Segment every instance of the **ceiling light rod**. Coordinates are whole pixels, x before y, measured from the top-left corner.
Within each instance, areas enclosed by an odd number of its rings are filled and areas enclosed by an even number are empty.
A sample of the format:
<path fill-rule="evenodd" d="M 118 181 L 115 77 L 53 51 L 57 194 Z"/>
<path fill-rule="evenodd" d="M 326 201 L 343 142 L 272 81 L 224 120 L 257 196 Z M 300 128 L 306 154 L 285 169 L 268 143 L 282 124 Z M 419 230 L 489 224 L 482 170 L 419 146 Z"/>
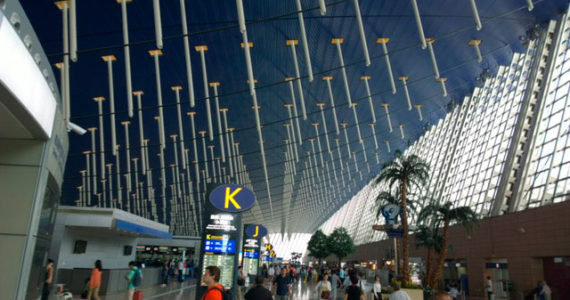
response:
<path fill-rule="evenodd" d="M 315 122 L 311 124 L 314 126 L 315 130 L 316 137 L 317 139 L 317 143 L 319 151 L 319 155 L 321 163 L 321 167 L 325 167 L 324 159 L 322 154 L 323 152 L 320 140 L 318 126 L 319 128 L 319 123 L 317 122 Z"/>
<path fill-rule="evenodd" d="M 252 97 L 253 101 L 254 112 L 258 136 L 265 179 L 271 215 L 273 218 L 273 213 L 270 188 L 266 162 L 263 137 L 261 129 L 261 124 L 259 114 L 259 107 L 255 90 L 255 80 L 254 78 L 251 60 L 250 47 L 248 40 L 247 32 L 245 24 L 245 17 L 243 11 L 243 5 L 242 0 L 236 0 L 238 14 L 238 18 L 240 23 L 240 29 L 242 32 L 242 36 L 247 70 L 250 89 L 250 93 Z M 297 0 L 297 5 L 300 6 L 300 0 Z"/>
<path fill-rule="evenodd" d="M 361 144 L 363 156 L 364 156 L 364 162 L 368 162 L 368 156 L 366 151 L 366 147 L 365 144 L 364 139 L 362 139 L 360 144 Z"/>
<path fill-rule="evenodd" d="M 448 93 L 446 88 L 446 84 L 447 78 L 441 78 L 437 79 L 441 84 L 443 93 L 443 97 L 447 97 Z"/>
<path fill-rule="evenodd" d="M 127 192 L 129 195 L 132 191 L 132 175 L 130 163 L 131 159 L 130 152 L 130 138 L 128 126 L 130 125 L 130 121 L 124 121 L 120 123 L 124 126 L 125 140 L 125 148 L 127 167 L 126 181 L 127 181 Z"/>
<path fill-rule="evenodd" d="M 414 105 L 414 106 L 416 109 L 418 113 L 419 119 L 419 121 L 423 121 L 422 108 L 424 106 L 417 104 L 419 105 Z"/>
<path fill-rule="evenodd" d="M 195 177 L 196 183 L 199 188 L 200 178 L 200 174 L 198 162 L 198 152 L 197 143 L 196 132 L 195 121 L 194 117 L 196 113 L 197 112 L 192 111 L 191 112 L 187 112 L 187 115 L 189 115 L 191 119 L 192 142 L 193 144 L 194 161 L 193 162 L 195 169 Z"/>
<path fill-rule="evenodd" d="M 288 111 L 289 118 L 289 122 L 290 128 L 287 130 L 291 130 L 292 140 L 289 136 L 289 139 L 293 141 L 293 142 L 295 145 L 294 147 L 296 152 L 298 151 L 297 149 L 299 144 L 297 144 L 297 140 L 292 118 L 291 107 L 293 107 L 293 105 L 291 104 L 285 104 L 284 107 L 286 107 Z M 296 118 L 297 123 L 298 122 L 298 118 Z M 297 157 L 297 162 L 298 160 L 298 154 Z"/>
<path fill-rule="evenodd" d="M 145 158 L 144 143 L 144 126 L 142 108 L 142 103 L 141 98 L 144 93 L 142 92 L 144 91 L 134 91 L 133 94 L 137 97 L 137 101 L 139 125 L 139 138 L 140 142 L 141 152 L 142 160 L 141 158 L 142 166 L 142 174 L 146 175 L 146 169 L 147 169 L 146 165 L 147 159 Z"/>
<path fill-rule="evenodd" d="M 426 46 L 426 41 L 425 37 L 422 23 L 418 6 L 416 0 L 411 0 L 417 27 L 422 49 L 425 49 L 427 45 Z"/>
<path fill-rule="evenodd" d="M 355 171 L 358 172 L 359 172 L 358 164 L 357 163 L 356 152 L 352 152 L 352 156 L 355 167 Z"/>
<path fill-rule="evenodd" d="M 105 152 L 104 133 L 103 112 L 103 101 L 105 101 L 105 97 L 96 97 L 95 96 L 94 101 L 96 101 L 98 105 L 99 127 L 100 150 L 100 159 L 101 179 L 104 180 L 106 176 L 105 173 Z"/>
<path fill-rule="evenodd" d="M 386 103 L 384 103 L 380 105 L 383 106 L 385 110 L 386 114 L 387 121 L 388 123 L 389 131 L 390 133 L 394 131 L 393 130 L 390 116 L 389 112 L 389 108 L 390 104 Z"/>
<path fill-rule="evenodd" d="M 166 178 L 165 171 L 164 150 L 164 143 L 163 145 L 161 141 L 159 147 L 159 154 L 161 177 L 160 176 L 161 184 L 161 196 L 163 212 L 163 219 L 165 222 L 166 218 L 166 205 L 165 201 L 166 197 Z M 158 123 L 159 128 L 160 128 L 161 120 L 160 116 L 155 116 L 154 118 Z"/>
<path fill-rule="evenodd" d="M 77 60 L 77 26 L 76 15 L 77 17 L 76 10 L 76 0 L 69 0 L 69 16 L 70 38 L 70 50 L 71 60 L 74 62 L 78 61 Z"/>
<path fill-rule="evenodd" d="M 376 159 L 376 163 L 379 164 L 380 164 L 379 155 L 377 151 L 375 154 Z"/>
<path fill-rule="evenodd" d="M 353 0 L 354 7 L 360 36 L 361 44 L 362 44 L 363 52 L 365 60 L 365 64 L 367 67 L 371 64 L 369 52 L 368 50 L 366 38 L 363 25 L 361 13 L 358 0 Z"/>
<path fill-rule="evenodd" d="M 156 45 L 158 49 L 162 49 L 163 47 L 162 28 L 161 21 L 161 17 L 160 0 L 153 0 L 153 5 L 154 19 L 155 27 Z"/>
<path fill-rule="evenodd" d="M 185 146 L 184 141 L 184 134 L 182 122 L 182 118 L 180 100 L 180 90 L 183 88 L 180 86 L 174 86 L 170 88 L 175 92 L 176 99 L 177 113 L 179 134 L 180 138 L 179 141 L 180 153 L 183 154 Z M 185 155 L 181 155 L 182 169 L 186 169 Z"/>
<path fill-rule="evenodd" d="M 378 149 L 379 148 L 376 135 L 375 127 L 375 123 L 370 123 L 369 126 L 371 127 L 372 133 L 374 139 L 375 149 Z"/>
<path fill-rule="evenodd" d="M 295 134 L 293 133 L 292 135 L 291 130 L 292 132 L 290 123 L 285 123 L 284 125 L 286 128 L 288 139 L 289 141 L 293 141 L 294 144 L 295 142 L 294 137 L 295 139 Z M 298 162 L 299 161 L 298 152 L 297 146 L 290 143 L 291 148 L 295 150 L 293 150 L 295 156 L 294 157 L 296 162 Z M 292 138 L 293 136 L 293 140 Z"/>
<path fill-rule="evenodd" d="M 435 77 L 437 80 L 440 76 L 439 70 L 435 55 L 433 47 L 434 42 L 435 44 L 435 39 L 429 38 L 427 40 L 426 38 L 427 45 L 432 63 L 433 70 L 434 70 Z"/>
<path fill-rule="evenodd" d="M 64 80 L 60 83 L 61 87 L 61 93 L 62 99 L 64 120 L 67 126 L 70 121 L 70 90 L 69 86 L 70 82 L 69 71 L 69 28 L 68 19 L 69 7 L 68 1 L 59 1 L 55 3 L 62 12 L 63 24 L 63 47 L 64 59 L 62 68 L 63 76 Z"/>
<path fill-rule="evenodd" d="M 329 97 L 333 113 L 333 115 L 335 126 L 336 133 L 337 135 L 340 133 L 339 129 L 337 116 L 335 103 L 334 101 L 334 97 L 332 91 L 330 80 L 334 79 L 333 78 L 332 76 L 326 76 L 322 79 L 325 80 L 327 84 L 327 88 L 329 95 Z"/>
<path fill-rule="evenodd" d="M 204 92 L 206 105 L 206 109 L 208 130 L 209 141 L 213 141 L 214 137 L 212 121 L 211 114 L 210 97 L 209 93 L 208 80 L 206 64 L 205 59 L 205 52 L 209 48 L 205 45 L 200 45 L 195 47 L 195 50 L 200 53 L 201 62 L 204 87 Z"/>
<path fill-rule="evenodd" d="M 534 9 L 534 5 L 532 0 L 526 0 L 528 7 L 528 11 L 532 11 Z"/>
<path fill-rule="evenodd" d="M 325 0 L 318 0 L 319 5 L 320 9 L 320 13 L 322 16 L 326 15 L 326 10 L 327 12 Z"/>
<path fill-rule="evenodd" d="M 232 144 L 230 143 L 230 139 L 228 131 L 228 127 L 227 114 L 228 108 L 220 108 L 222 109 L 218 109 L 222 112 L 224 125 L 222 131 L 225 137 L 226 143 L 227 152 L 229 167 L 230 173 L 230 177 L 234 177 L 234 167 L 238 167 L 233 165 L 233 161 L 232 156 L 236 153 L 232 154 Z"/>
<path fill-rule="evenodd" d="M 312 156 L 316 174 L 318 179 L 322 178 L 320 176 L 319 167 L 318 169 L 317 155 L 315 149 L 314 143 L 315 139 L 314 138 L 310 138 L 309 141 L 311 145 L 312 155 Z"/>
<path fill-rule="evenodd" d="M 90 131 L 91 139 L 91 152 L 92 171 L 93 175 L 92 178 L 93 194 L 96 195 L 97 193 L 97 187 L 98 183 L 97 178 L 97 169 L 96 148 L 96 140 L 95 131 L 98 129 L 95 127 L 91 127 L 87 129 Z"/>
<path fill-rule="evenodd" d="M 210 182 L 210 178 L 209 173 L 207 162 L 208 161 L 207 156 L 207 149 L 205 139 L 206 131 L 198 131 L 199 134 L 202 138 L 202 147 L 203 159 L 204 167 L 206 182 L 208 183 Z"/>
<path fill-rule="evenodd" d="M 386 148 L 387 146 L 387 150 L 390 154 L 391 151 L 390 142 L 389 140 L 385 140 Z"/>
<path fill-rule="evenodd" d="M 130 52 L 128 26 L 127 10 L 126 6 L 127 2 L 132 0 L 117 0 L 121 5 L 122 20 L 123 38 L 123 45 L 125 60 L 125 70 L 127 89 L 128 113 L 129 117 L 133 117 L 133 112 L 132 89 L 131 66 L 130 59 Z"/>
<path fill-rule="evenodd" d="M 408 110 L 412 110 L 412 106 L 410 97 L 409 92 L 407 85 L 408 76 L 402 76 L 398 79 L 401 80 L 403 84 L 405 95 L 407 102 L 408 106 Z"/>
<path fill-rule="evenodd" d="M 476 54 L 478 64 L 479 63 L 481 63 L 483 59 L 482 54 L 480 48 L 480 46 L 482 42 L 481 40 L 471 40 L 469 43 L 469 45 L 474 47 Z"/>
<path fill-rule="evenodd" d="M 303 11 L 302 7 L 301 2 L 300 0 L 296 0 L 296 4 L 300 29 L 302 44 L 305 58 L 305 62 L 307 69 L 309 82 L 312 82 L 314 78 L 313 77 L 312 65 L 310 55 L 306 33 L 305 25 L 302 11 Z"/>
<path fill-rule="evenodd" d="M 342 122 L 340 125 L 342 126 L 344 133 L 349 158 L 352 158 L 352 153 L 350 147 L 350 145 L 346 128 L 348 124 L 346 122 Z"/>
<path fill-rule="evenodd" d="M 113 69 L 112 64 L 116 59 L 114 55 L 107 55 L 102 57 L 103 61 L 107 62 L 108 80 L 109 93 L 110 109 L 111 135 L 112 135 L 112 152 L 113 156 L 116 156 L 116 143 L 117 145 L 116 136 L 116 126 L 115 115 L 114 88 L 113 73 Z"/>
<path fill-rule="evenodd" d="M 296 100 L 293 86 L 292 79 L 289 77 L 284 80 L 288 81 L 289 88 L 292 100 L 291 108 L 292 107 L 293 107 L 295 115 L 295 119 L 296 123 L 298 139 L 299 145 L 302 145 L 302 141 L 300 125 L 300 116 L 297 109 Z M 291 112 L 289 107 L 289 117 L 292 121 L 292 117 Z"/>
<path fill-rule="evenodd" d="M 209 86 L 213 87 L 214 92 L 215 108 L 217 120 L 217 124 L 219 136 L 220 149 L 222 162 L 226 162 L 225 148 L 224 144 L 224 140 L 221 122 L 220 110 L 219 106 L 218 87 L 220 86 L 220 82 L 211 82 Z"/>
<path fill-rule="evenodd" d="M 370 108 L 371 113 L 372 117 L 373 123 L 376 123 L 376 117 L 372 99 L 371 95 L 370 86 L 369 88 L 369 83 L 368 81 L 372 78 L 369 76 L 361 76 L 360 79 L 364 81 Z"/>
<path fill-rule="evenodd" d="M 109 180 L 107 181 L 109 186 L 108 190 L 109 194 L 109 206 L 110 208 L 114 208 L 113 189 L 112 170 L 113 164 L 111 163 L 107 164 L 106 164 L 108 175 Z"/>
<path fill-rule="evenodd" d="M 89 207 L 91 204 L 91 196 L 92 192 L 91 183 L 91 163 L 90 158 L 91 152 L 89 151 L 84 151 L 83 154 L 85 155 L 86 167 L 86 179 L 87 188 L 86 192 L 87 192 L 86 203 Z M 119 173 L 118 171 L 117 174 Z"/>
<path fill-rule="evenodd" d="M 335 44 L 338 52 L 339 61 L 341 69 L 341 73 L 343 77 L 344 88 L 349 106 L 353 105 L 352 104 L 351 96 L 347 78 L 342 51 L 341 44 L 343 43 L 343 39 L 341 38 L 333 38 L 332 40 L 332 44 Z"/>
<path fill-rule="evenodd" d="M 324 109 L 325 103 L 317 103 L 317 105 L 320 109 L 323 126 L 324 134 L 326 139 L 327 149 L 329 153 L 332 153 L 328 134 L 328 130 L 324 113 Z"/>
<path fill-rule="evenodd" d="M 121 178 L 120 174 L 121 174 L 120 164 L 120 160 L 119 145 L 117 145 L 117 154 L 115 158 L 116 174 L 117 197 L 118 204 L 122 207 L 123 207 L 122 198 L 122 194 L 123 192 L 121 182 Z"/>
<path fill-rule="evenodd" d="M 212 181 L 216 182 L 217 181 L 217 177 L 215 161 L 214 150 L 215 146 L 213 145 L 208 145 L 208 149 L 210 150 L 210 159 L 212 170 Z M 207 168 L 207 163 L 206 166 Z"/>
<path fill-rule="evenodd" d="M 161 50 L 150 50 L 149 53 L 154 58 L 155 72 L 156 81 L 157 97 L 159 116 L 158 120 L 159 130 L 160 147 L 164 150 L 165 144 L 164 119 L 162 99 L 162 94 L 160 74 L 159 56 L 163 55 Z"/>
<path fill-rule="evenodd" d="M 187 81 L 189 93 L 188 95 L 189 97 L 190 107 L 195 108 L 195 99 L 193 79 L 191 62 L 190 55 L 190 51 L 188 31 L 185 3 L 186 0 L 180 0 L 180 4 L 181 18 L 183 38 L 184 48 L 185 62 L 187 77 Z"/>
<path fill-rule="evenodd" d="M 388 38 L 377 38 L 377 43 L 381 44 L 384 54 L 387 70 L 389 76 L 391 88 L 392 88 L 392 94 L 395 94 L 396 92 L 397 91 L 393 74 L 391 64 L 389 57 L 389 55 L 386 44 L 391 40 Z"/>
<path fill-rule="evenodd" d="M 296 78 L 287 78 L 285 79 L 290 81 L 294 79 L 297 83 L 298 91 L 301 104 L 301 108 L 303 116 L 303 119 L 306 120 L 307 119 L 307 115 L 305 106 L 304 95 L 302 87 L 302 85 L 300 77 L 300 73 L 298 63 L 295 46 L 299 42 L 296 40 L 288 40 L 287 39 L 286 44 L 290 46 L 291 51 L 294 63 Z"/>
<path fill-rule="evenodd" d="M 477 31 L 480 31 L 482 28 L 482 24 L 479 15 L 477 7 L 475 0 L 470 0 L 470 4 L 473 14 L 474 19 L 476 26 Z"/>
<path fill-rule="evenodd" d="M 353 114 L 357 131 L 359 143 L 363 143 L 362 138 L 359 122 L 358 115 L 356 109 L 358 103 L 354 102 L 352 105 Z"/>
<path fill-rule="evenodd" d="M 404 129 L 404 125 L 402 124 L 400 124 L 399 127 L 401 135 L 402 140 L 405 139 L 404 131 L 403 127 Z"/>

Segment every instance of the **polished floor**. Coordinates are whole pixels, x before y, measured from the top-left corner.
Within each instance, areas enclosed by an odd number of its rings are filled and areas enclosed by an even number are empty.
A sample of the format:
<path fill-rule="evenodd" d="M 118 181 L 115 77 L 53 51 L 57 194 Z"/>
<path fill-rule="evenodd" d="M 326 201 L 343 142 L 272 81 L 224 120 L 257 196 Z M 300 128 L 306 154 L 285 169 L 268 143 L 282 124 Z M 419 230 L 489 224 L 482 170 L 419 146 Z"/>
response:
<path fill-rule="evenodd" d="M 159 285 L 142 289 L 143 295 L 143 299 L 166 300 L 194 300 L 196 283 L 193 281 L 187 281 L 182 284 L 177 282 L 173 282 L 166 287 L 162 287 Z M 292 298 L 290 299 L 301 300 L 318 299 L 315 289 L 315 285 L 305 283 L 297 282 L 293 285 Z M 101 300 L 123 300 L 127 299 L 127 293 L 120 293 L 106 296 L 100 296 Z M 342 299 L 343 291 L 339 289 L 337 299 Z M 266 282 L 266 287 L 270 289 L 270 284 Z"/>

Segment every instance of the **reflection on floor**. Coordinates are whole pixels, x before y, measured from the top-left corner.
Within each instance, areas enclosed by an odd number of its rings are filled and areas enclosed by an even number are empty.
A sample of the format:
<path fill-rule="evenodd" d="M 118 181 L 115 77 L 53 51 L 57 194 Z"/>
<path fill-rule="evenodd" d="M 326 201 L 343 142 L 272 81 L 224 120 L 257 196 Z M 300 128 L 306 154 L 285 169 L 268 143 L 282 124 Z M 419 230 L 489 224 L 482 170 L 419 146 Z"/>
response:
<path fill-rule="evenodd" d="M 143 299 L 166 300 L 194 300 L 195 294 L 195 288 L 196 284 L 195 281 L 186 281 L 181 285 L 177 282 L 172 283 L 166 287 L 161 287 L 160 285 L 154 286 L 148 288 L 142 289 L 143 295 Z M 309 284 L 299 281 L 293 284 L 292 299 L 299 300 L 320 299 L 316 293 L 314 284 Z M 127 294 L 124 292 L 118 294 L 103 296 L 99 297 L 103 300 L 123 300 L 127 299 Z M 339 289 L 335 300 L 340 299 L 344 296 L 342 289 Z M 266 282 L 265 286 L 270 289 L 270 283 Z"/>

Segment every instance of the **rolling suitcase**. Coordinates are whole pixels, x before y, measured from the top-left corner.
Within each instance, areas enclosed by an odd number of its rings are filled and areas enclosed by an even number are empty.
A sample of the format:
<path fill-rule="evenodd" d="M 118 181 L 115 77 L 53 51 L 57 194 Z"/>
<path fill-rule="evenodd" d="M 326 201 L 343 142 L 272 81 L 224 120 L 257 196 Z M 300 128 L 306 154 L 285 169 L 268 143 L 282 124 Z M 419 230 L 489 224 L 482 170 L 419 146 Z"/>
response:
<path fill-rule="evenodd" d="M 133 300 L 142 300 L 142 292 L 140 291 L 135 291 L 134 295 L 133 296 Z"/>

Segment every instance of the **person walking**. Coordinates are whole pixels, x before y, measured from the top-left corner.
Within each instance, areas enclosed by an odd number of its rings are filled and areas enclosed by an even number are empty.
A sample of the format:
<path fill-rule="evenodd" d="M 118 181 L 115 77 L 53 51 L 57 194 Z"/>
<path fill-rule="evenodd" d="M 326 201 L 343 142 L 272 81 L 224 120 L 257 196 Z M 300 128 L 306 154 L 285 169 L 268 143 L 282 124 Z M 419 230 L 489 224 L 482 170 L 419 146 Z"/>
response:
<path fill-rule="evenodd" d="M 267 271 L 268 277 L 268 279 L 272 282 L 274 279 L 275 272 L 275 268 L 271 265 L 270 265 Z"/>
<path fill-rule="evenodd" d="M 551 290 L 544 280 L 539 282 L 539 285 L 537 293 L 538 293 L 539 300 L 550 300 L 551 294 Z"/>
<path fill-rule="evenodd" d="M 219 283 L 221 271 L 217 266 L 208 266 L 205 270 L 202 281 L 208 287 L 206 292 L 201 298 L 201 300 L 223 300 L 223 295 L 224 287 Z"/>
<path fill-rule="evenodd" d="M 375 275 L 374 280 L 373 291 L 374 300 L 380 300 L 382 299 L 381 292 L 381 288 L 380 277 L 377 275 Z"/>
<path fill-rule="evenodd" d="M 320 299 L 329 300 L 331 299 L 332 285 L 330 281 L 329 280 L 329 275 L 325 272 L 322 278 L 322 279 L 317 285 L 315 289 L 316 293 L 319 298 Z"/>
<path fill-rule="evenodd" d="M 184 264 L 184 260 L 181 258 L 178 263 L 178 280 L 179 282 L 183 282 L 184 280 L 184 271 L 185 267 Z"/>
<path fill-rule="evenodd" d="M 245 300 L 273 300 L 273 298 L 272 294 L 268 289 L 264 287 L 264 280 L 263 276 L 257 276 L 255 279 L 255 284 L 244 296 Z"/>
<path fill-rule="evenodd" d="M 54 261 L 52 259 L 48 259 L 45 268 L 44 279 L 42 291 L 42 295 L 41 300 L 48 300 L 50 292 L 51 292 L 51 286 L 53 282 L 54 265 Z"/>
<path fill-rule="evenodd" d="M 347 287 L 345 291 L 344 300 L 366 300 L 366 297 L 363 290 L 360 287 L 358 283 L 359 281 L 357 276 L 353 275 L 354 276 L 350 276 L 350 279 L 351 285 Z"/>
<path fill-rule="evenodd" d="M 339 270 L 334 270 L 331 276 L 331 281 L 332 289 L 331 293 L 332 299 L 337 299 L 337 290 L 342 286 L 342 282 L 339 276 L 337 275 L 338 271 Z"/>
<path fill-rule="evenodd" d="M 138 286 L 140 286 L 141 281 L 143 278 L 142 273 L 138 267 L 136 266 L 134 261 L 130 261 L 129 264 L 129 268 L 130 270 L 128 274 L 125 278 L 128 282 L 128 300 L 132 300 Z"/>
<path fill-rule="evenodd" d="M 101 283 L 102 269 L 102 264 L 100 260 L 96 260 L 94 266 L 94 267 L 91 271 L 89 282 L 89 287 L 87 295 L 87 300 L 91 300 L 92 298 L 97 300 L 101 299 L 99 297 L 99 291 Z"/>
<path fill-rule="evenodd" d="M 161 273 L 162 281 L 161 287 L 165 287 L 168 285 L 169 269 L 169 265 L 167 261 L 164 261 L 162 265 Z"/>
<path fill-rule="evenodd" d="M 238 272 L 237 285 L 238 285 L 237 290 L 238 300 L 243 300 L 245 289 L 245 275 L 243 272 L 243 266 L 239 266 L 238 268 Z"/>
<path fill-rule="evenodd" d="M 403 292 L 400 288 L 400 285 L 397 283 L 395 282 L 391 284 L 391 285 L 394 291 L 392 294 L 390 294 L 389 300 L 411 300 L 410 296 L 404 291 Z"/>
<path fill-rule="evenodd" d="M 487 276 L 486 287 L 487 294 L 488 298 L 488 300 L 492 300 L 494 299 L 493 294 L 493 284 L 490 276 Z"/>
<path fill-rule="evenodd" d="M 275 278 L 273 282 L 273 286 L 274 292 L 276 295 L 275 299 L 278 300 L 288 300 L 288 296 L 290 292 L 290 288 L 291 286 L 289 276 L 288 277 L 286 268 L 282 268 L 281 271 L 280 275 Z"/>

